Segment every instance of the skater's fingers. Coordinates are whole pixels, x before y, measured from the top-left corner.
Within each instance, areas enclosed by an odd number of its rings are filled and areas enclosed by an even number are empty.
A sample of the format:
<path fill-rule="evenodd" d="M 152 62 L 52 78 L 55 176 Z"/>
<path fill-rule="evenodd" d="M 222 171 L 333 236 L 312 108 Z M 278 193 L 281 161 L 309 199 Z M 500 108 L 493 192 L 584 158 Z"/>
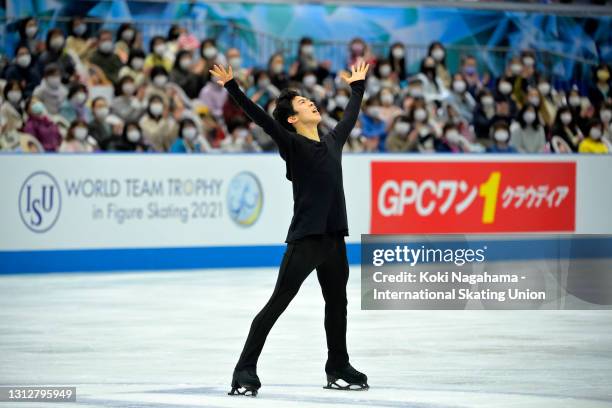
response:
<path fill-rule="evenodd" d="M 232 76 L 233 76 L 233 70 L 231 64 L 229 67 L 229 75 Z"/>

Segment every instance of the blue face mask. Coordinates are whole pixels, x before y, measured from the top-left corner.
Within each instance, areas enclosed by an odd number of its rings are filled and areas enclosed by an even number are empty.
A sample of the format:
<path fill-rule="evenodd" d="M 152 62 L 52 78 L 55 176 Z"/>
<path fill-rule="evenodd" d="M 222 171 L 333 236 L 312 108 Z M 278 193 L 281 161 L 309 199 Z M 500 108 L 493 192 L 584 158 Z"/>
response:
<path fill-rule="evenodd" d="M 32 105 L 31 110 L 34 115 L 42 115 L 44 112 L 44 106 L 42 102 L 38 101 Z"/>
<path fill-rule="evenodd" d="M 472 75 L 476 73 L 476 68 L 473 66 L 468 66 L 464 68 L 464 73 L 470 75 Z"/>

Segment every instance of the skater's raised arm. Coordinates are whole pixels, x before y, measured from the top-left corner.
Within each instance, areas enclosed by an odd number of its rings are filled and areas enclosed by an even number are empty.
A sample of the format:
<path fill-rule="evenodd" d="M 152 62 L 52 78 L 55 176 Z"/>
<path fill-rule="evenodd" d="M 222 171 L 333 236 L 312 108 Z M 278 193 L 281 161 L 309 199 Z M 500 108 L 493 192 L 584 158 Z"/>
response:
<path fill-rule="evenodd" d="M 218 84 L 225 87 L 232 98 L 236 103 L 246 114 L 250 118 L 266 132 L 276 142 L 280 149 L 287 149 L 290 142 L 291 134 L 284 128 L 273 118 L 269 115 L 258 105 L 249 98 L 242 92 L 233 76 L 233 71 L 231 65 L 228 70 L 218 65 L 214 65 L 214 68 L 210 72 L 216 79 Z"/>
<path fill-rule="evenodd" d="M 363 62 L 361 62 L 351 67 L 351 76 L 346 72 L 341 72 L 341 78 L 351 86 L 351 95 L 342 118 L 332 132 L 337 146 L 341 149 L 347 139 L 357 120 L 360 110 L 362 100 L 365 89 L 365 77 L 370 65 Z"/>

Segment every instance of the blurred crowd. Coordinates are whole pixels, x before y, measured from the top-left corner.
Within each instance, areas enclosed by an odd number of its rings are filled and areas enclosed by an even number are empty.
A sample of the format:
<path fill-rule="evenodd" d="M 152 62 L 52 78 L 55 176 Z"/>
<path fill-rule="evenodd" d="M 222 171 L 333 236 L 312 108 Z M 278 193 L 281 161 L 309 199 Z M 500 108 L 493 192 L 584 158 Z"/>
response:
<path fill-rule="evenodd" d="M 199 39 L 179 25 L 173 25 L 165 36 L 154 36 L 144 45 L 142 35 L 131 23 L 122 24 L 116 31 L 94 30 L 83 18 L 74 17 L 66 33 L 61 28 L 52 28 L 41 39 L 37 19 L 25 18 L 19 25 L 20 39 L 12 56 L 3 56 L 0 66 L 0 150 L 30 152 L 154 151 L 159 152 L 255 152 L 276 150 L 276 144 L 234 104 L 224 88 L 211 79 L 209 71 L 214 64 L 231 65 L 241 87 L 252 100 L 271 113 L 280 90 L 290 86 L 315 102 L 322 113 L 321 132 L 331 129 L 341 119 L 351 90 L 331 68 L 330 62 L 317 59 L 313 39 L 301 38 L 297 55 L 272 54 L 264 67 L 246 67 L 237 48 L 226 49 L 213 38 Z M 510 56 L 504 74 L 496 78 L 483 71 L 474 55 L 463 55 L 458 70 L 452 73 L 447 67 L 447 54 L 443 43 L 432 43 L 416 72 L 409 72 L 403 43 L 390 44 L 388 55 L 375 55 L 365 41 L 356 37 L 348 44 L 346 68 L 363 58 L 371 64 L 362 111 L 344 149 L 351 152 L 388 152 L 612 153 L 612 104 L 610 68 L 605 62 L 593 67 L 590 89 L 582 95 L 577 88 L 566 90 L 555 89 L 549 78 L 540 71 L 536 53 L 527 49 Z"/>

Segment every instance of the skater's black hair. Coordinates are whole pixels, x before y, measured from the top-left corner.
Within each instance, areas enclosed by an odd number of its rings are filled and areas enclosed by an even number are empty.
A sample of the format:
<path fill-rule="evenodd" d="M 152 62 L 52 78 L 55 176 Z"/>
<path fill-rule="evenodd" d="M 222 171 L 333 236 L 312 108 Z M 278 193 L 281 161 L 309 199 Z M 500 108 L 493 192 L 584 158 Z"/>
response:
<path fill-rule="evenodd" d="M 289 117 L 297 114 L 293 108 L 292 100 L 296 97 L 301 95 L 294 89 L 287 88 L 282 91 L 277 100 L 275 109 L 273 112 L 273 116 L 283 127 L 292 132 L 295 132 L 296 130 L 293 125 L 288 122 L 287 120 Z"/>

